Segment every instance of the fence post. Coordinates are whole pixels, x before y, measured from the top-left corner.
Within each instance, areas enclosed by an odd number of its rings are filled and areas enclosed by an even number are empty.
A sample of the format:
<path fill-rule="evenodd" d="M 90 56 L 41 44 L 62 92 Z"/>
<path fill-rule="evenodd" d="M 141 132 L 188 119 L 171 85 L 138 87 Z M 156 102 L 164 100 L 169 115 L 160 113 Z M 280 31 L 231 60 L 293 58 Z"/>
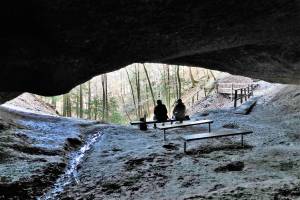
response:
<path fill-rule="evenodd" d="M 233 82 L 231 85 L 231 102 L 233 98 Z"/>
<path fill-rule="evenodd" d="M 242 105 L 243 102 L 243 89 L 240 89 L 240 101 Z"/>
<path fill-rule="evenodd" d="M 234 108 L 238 107 L 237 106 L 237 90 L 235 90 L 234 99 Z"/>
<path fill-rule="evenodd" d="M 245 87 L 244 91 L 245 101 L 247 101 L 248 94 L 247 93 L 247 89 Z"/>
<path fill-rule="evenodd" d="M 249 84 L 247 88 L 248 98 L 250 98 L 251 97 L 250 92 L 250 87 Z"/>

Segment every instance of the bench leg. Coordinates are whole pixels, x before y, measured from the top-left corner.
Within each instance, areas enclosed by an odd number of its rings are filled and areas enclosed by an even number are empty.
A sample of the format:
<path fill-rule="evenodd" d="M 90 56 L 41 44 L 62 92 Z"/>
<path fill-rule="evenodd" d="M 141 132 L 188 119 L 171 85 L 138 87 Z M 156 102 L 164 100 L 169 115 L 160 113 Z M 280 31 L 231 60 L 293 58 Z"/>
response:
<path fill-rule="evenodd" d="M 243 148 L 244 146 L 243 134 L 241 134 L 241 142 Z"/>
<path fill-rule="evenodd" d="M 165 136 L 166 133 L 164 128 L 163 137 L 164 137 L 164 141 L 166 141 L 166 134 Z"/>
<path fill-rule="evenodd" d="M 186 145 L 187 145 L 185 140 L 184 145 L 184 153 L 186 153 Z"/>
<path fill-rule="evenodd" d="M 209 123 L 209 132 L 211 132 L 211 123 Z"/>
<path fill-rule="evenodd" d="M 154 127 L 155 130 L 157 127 L 155 122 L 153 127 Z"/>

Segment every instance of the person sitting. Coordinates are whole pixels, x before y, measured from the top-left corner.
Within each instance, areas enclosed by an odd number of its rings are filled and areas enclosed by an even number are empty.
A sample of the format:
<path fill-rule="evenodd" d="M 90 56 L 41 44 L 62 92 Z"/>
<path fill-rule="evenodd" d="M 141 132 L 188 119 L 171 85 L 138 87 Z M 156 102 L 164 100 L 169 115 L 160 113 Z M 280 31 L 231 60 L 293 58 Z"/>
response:
<path fill-rule="evenodd" d="M 165 122 L 168 118 L 167 112 L 168 113 L 166 106 L 164 104 L 163 105 L 161 100 L 157 100 L 157 104 L 154 109 L 154 120 L 157 120 L 159 122 Z"/>
<path fill-rule="evenodd" d="M 176 121 L 180 121 L 181 122 L 186 119 L 186 115 L 185 117 L 186 111 L 186 107 L 183 103 L 181 99 L 179 99 L 178 98 L 177 103 L 174 108 L 173 111 L 173 116 L 174 116 Z"/>

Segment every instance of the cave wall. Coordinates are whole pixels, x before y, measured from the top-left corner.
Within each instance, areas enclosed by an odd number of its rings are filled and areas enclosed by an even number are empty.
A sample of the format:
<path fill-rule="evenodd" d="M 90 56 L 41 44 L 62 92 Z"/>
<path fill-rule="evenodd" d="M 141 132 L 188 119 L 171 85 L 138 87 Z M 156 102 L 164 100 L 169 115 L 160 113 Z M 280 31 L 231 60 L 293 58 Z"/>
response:
<path fill-rule="evenodd" d="M 300 84 L 300 0 L 161 0 L 50 0 L 33 0 L 21 1 L 11 0 L 3 2 L 0 8 L 0 19 L 2 26 L 0 36 L 1 43 L 0 48 L 1 53 L 0 58 L 0 91 L 4 94 L 0 100 L 2 102 L 18 93 L 25 91 L 45 95 L 57 95 L 65 92 L 96 75 L 115 70 L 135 62 L 152 62 L 198 66 L 219 70 L 274 82 Z"/>

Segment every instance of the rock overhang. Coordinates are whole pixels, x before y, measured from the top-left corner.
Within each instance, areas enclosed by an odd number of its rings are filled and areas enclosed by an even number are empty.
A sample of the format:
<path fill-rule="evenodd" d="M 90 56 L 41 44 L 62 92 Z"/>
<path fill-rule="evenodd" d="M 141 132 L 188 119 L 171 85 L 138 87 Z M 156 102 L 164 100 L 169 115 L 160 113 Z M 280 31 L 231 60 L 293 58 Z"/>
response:
<path fill-rule="evenodd" d="M 265 80 L 273 82 L 300 84 L 300 0 L 276 0 L 268 1 L 256 0 L 232 1 L 214 0 L 163 0 L 134 0 L 130 1 L 116 0 L 106 0 L 102 1 L 90 0 L 57 0 L 53 1 L 39 0 L 25 1 L 7 1 L 1 8 L 1 18 L 3 22 L 2 32 L 0 36 L 1 44 L 0 69 L 0 88 L 2 102 L 21 92 L 29 92 L 45 95 L 55 95 L 64 93 L 79 84 L 97 75 L 118 69 L 135 62 L 151 62 L 199 66 Z"/>

